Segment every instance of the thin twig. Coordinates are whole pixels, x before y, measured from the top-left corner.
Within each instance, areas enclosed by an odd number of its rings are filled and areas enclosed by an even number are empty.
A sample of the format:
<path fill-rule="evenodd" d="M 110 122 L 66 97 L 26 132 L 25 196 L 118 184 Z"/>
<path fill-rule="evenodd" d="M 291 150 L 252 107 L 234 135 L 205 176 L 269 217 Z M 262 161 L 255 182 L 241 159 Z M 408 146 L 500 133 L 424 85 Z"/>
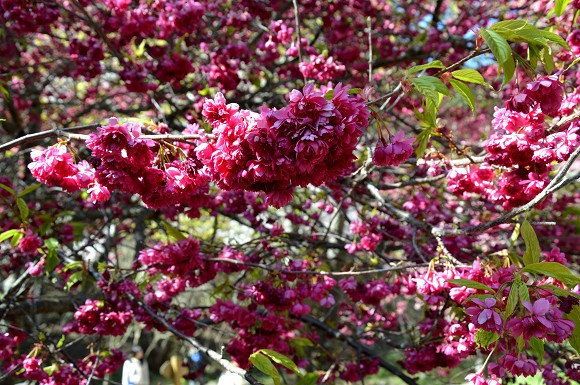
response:
<path fill-rule="evenodd" d="M 92 124 L 71 127 L 63 128 L 58 128 L 39 132 L 26 135 L 15 139 L 4 144 L 0 145 L 0 152 L 6 151 L 16 146 L 19 146 L 51 137 L 55 137 L 59 135 L 59 133 L 66 132 L 77 132 L 96 128 L 101 125 L 97 123 Z"/>
<path fill-rule="evenodd" d="M 89 138 L 89 135 L 83 134 L 74 134 L 77 132 L 96 128 L 101 125 L 97 123 L 92 124 L 63 128 L 58 128 L 26 135 L 8 142 L 0 145 L 0 153 L 8 150 L 14 147 L 23 145 L 52 137 L 62 137 L 73 140 L 85 140 Z M 141 135 L 140 138 L 158 141 L 168 140 L 171 141 L 179 141 L 195 139 L 201 139 L 205 138 L 210 139 L 215 139 L 216 135 L 210 134 L 201 135 L 195 134 L 184 135 L 174 134 L 160 134 L 156 135 Z"/>
<path fill-rule="evenodd" d="M 576 120 L 580 119 L 580 109 L 572 114 L 562 118 L 556 123 L 550 127 L 546 130 L 546 133 L 551 133 L 558 130 L 559 129 L 566 125 L 575 121 Z"/>
<path fill-rule="evenodd" d="M 211 349 L 204 346 L 195 339 L 184 334 L 172 326 L 165 318 L 160 316 L 156 313 L 147 305 L 141 301 L 130 295 L 129 296 L 132 300 L 136 302 L 152 317 L 159 322 L 169 331 L 176 336 L 190 344 L 202 352 L 215 361 L 227 371 L 241 377 L 247 381 L 252 385 L 264 385 L 255 378 L 255 377 L 242 368 L 236 366 L 229 361 L 223 358 L 221 354 Z"/>

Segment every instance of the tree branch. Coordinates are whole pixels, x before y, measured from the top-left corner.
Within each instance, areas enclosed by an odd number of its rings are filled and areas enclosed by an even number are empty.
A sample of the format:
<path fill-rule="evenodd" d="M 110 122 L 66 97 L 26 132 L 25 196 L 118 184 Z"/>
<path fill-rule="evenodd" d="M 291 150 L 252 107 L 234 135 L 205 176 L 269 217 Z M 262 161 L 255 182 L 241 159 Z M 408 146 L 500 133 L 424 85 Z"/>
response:
<path fill-rule="evenodd" d="M 79 140 L 85 140 L 89 138 L 89 135 L 83 134 L 74 134 L 85 130 L 94 129 L 102 125 L 98 123 L 64 128 L 58 128 L 26 135 L 8 142 L 0 145 L 0 152 L 6 151 L 16 146 L 19 146 L 52 137 L 64 137 L 68 139 Z M 179 141 L 195 139 L 202 139 L 201 135 L 195 134 L 188 135 L 170 134 L 159 134 L 157 135 L 141 135 L 140 138 L 158 141 L 166 140 L 169 141 Z M 206 134 L 202 137 L 215 140 L 216 136 L 212 134 Z"/>
<path fill-rule="evenodd" d="M 409 385 L 418 385 L 415 379 L 412 378 L 407 375 L 399 368 L 383 359 L 379 354 L 353 338 L 345 335 L 329 326 L 325 323 L 315 318 L 308 316 L 303 316 L 299 318 L 304 322 L 314 326 L 330 334 L 335 338 L 345 341 L 349 345 L 358 351 L 369 357 L 379 360 L 379 364 L 390 372 L 398 377 Z"/>
<path fill-rule="evenodd" d="M 465 235 L 473 233 L 477 233 L 507 222 L 514 217 L 527 211 L 534 207 L 550 194 L 565 186 L 573 180 L 577 179 L 578 175 L 574 176 L 568 180 L 563 178 L 580 154 L 580 145 L 570 157 L 547 187 L 529 202 L 522 206 L 516 208 L 494 220 L 463 229 L 444 229 L 437 227 L 432 228 L 431 233 L 436 236 L 450 236 Z"/>
<path fill-rule="evenodd" d="M 253 376 L 245 370 L 236 366 L 229 361 L 223 358 L 221 354 L 211 349 L 204 346 L 195 339 L 184 334 L 175 328 L 164 318 L 155 313 L 149 306 L 129 294 L 130 298 L 144 308 L 147 313 L 157 321 L 161 323 L 166 329 L 179 338 L 187 342 L 202 352 L 215 361 L 227 371 L 237 375 L 245 379 L 252 385 L 264 385 Z"/>

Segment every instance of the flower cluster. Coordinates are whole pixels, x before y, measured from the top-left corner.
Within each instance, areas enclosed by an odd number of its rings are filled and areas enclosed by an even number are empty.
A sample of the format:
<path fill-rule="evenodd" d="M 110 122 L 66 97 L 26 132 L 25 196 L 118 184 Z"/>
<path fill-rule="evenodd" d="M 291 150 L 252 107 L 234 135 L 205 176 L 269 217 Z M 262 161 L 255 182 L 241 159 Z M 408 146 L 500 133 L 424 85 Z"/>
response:
<path fill-rule="evenodd" d="M 379 359 L 363 359 L 356 363 L 353 362 L 346 364 L 345 370 L 340 373 L 340 378 L 347 381 L 352 382 L 357 382 L 366 376 L 378 373 L 379 369 Z"/>
<path fill-rule="evenodd" d="M 32 162 L 27 166 L 34 177 L 39 181 L 49 186 L 59 186 L 68 192 L 74 192 L 84 188 L 88 188 L 94 181 L 94 170 L 86 160 L 75 164 L 73 156 L 65 145 L 58 144 L 42 150 L 34 149 L 31 154 Z"/>
<path fill-rule="evenodd" d="M 407 349 L 403 366 L 411 373 L 430 371 L 437 367 L 452 368 L 458 365 L 462 360 L 476 352 L 478 346 L 488 354 L 493 346 L 495 355 L 487 367 L 488 377 L 486 378 L 483 370 L 469 375 L 467 379 L 475 384 L 490 384 L 497 383 L 508 374 L 515 376 L 534 376 L 539 369 L 537 359 L 542 357 L 530 357 L 527 353 L 537 354 L 529 345 L 534 337 L 538 343 L 551 342 L 561 343 L 572 335 L 575 324 L 565 314 L 570 312 L 576 302 L 574 296 L 556 296 L 552 291 L 535 289 L 515 278 L 520 274 L 517 268 L 499 268 L 489 265 L 485 268 L 478 262 L 471 268 L 454 269 L 441 271 L 431 270 L 415 279 L 416 287 L 405 290 L 405 295 L 422 294 L 422 301 L 428 306 L 425 310 L 425 321 L 419 324 L 419 331 L 424 335 L 435 340 L 417 348 Z M 439 311 L 449 299 L 464 308 L 465 317 L 451 313 L 446 317 L 441 317 Z M 470 288 L 449 283 L 449 279 L 461 279 L 467 286 L 474 287 L 469 282 L 486 286 L 496 293 L 493 297 L 488 290 Z M 482 336 L 494 334 L 500 338 L 490 346 L 482 345 Z M 516 298 L 530 296 L 530 301 L 523 300 L 516 302 L 516 306 L 508 311 L 508 302 L 513 301 L 514 296 L 511 290 L 516 290 Z M 523 342 L 523 347 L 516 347 L 520 338 Z M 558 254 L 560 250 L 554 250 L 550 254 Z M 558 281 L 546 281 L 559 285 Z M 544 281 L 540 280 L 537 284 L 541 285 Z"/>
<path fill-rule="evenodd" d="M 358 96 L 348 94 L 346 88 L 339 84 L 332 90 L 332 98 L 326 98 L 322 92 L 314 90 L 314 85 L 308 83 L 302 91 L 293 90 L 288 97 L 288 105 L 280 110 L 263 108 L 260 114 L 246 110 L 240 110 L 236 104 L 226 104 L 223 96 L 219 94 L 212 100 L 207 100 L 204 105 L 203 114 L 217 136 L 216 143 L 203 143 L 197 149 L 197 155 L 210 171 L 212 177 L 224 190 L 239 189 L 264 192 L 267 202 L 280 208 L 292 199 L 292 193 L 295 186 L 318 185 L 342 175 L 350 167 L 353 160 L 353 151 L 362 131 L 368 124 L 369 113 L 362 99 Z"/>
<path fill-rule="evenodd" d="M 216 268 L 216 263 L 206 261 L 206 257 L 199 251 L 199 241 L 189 238 L 184 240 L 166 245 L 162 244 L 158 244 L 152 248 L 141 251 L 139 258 L 140 263 L 147 267 L 150 275 L 155 275 L 159 273 L 176 278 L 182 278 L 187 286 L 192 287 L 196 287 L 213 279 L 217 273 Z"/>
<path fill-rule="evenodd" d="M 548 176 L 555 162 L 566 161 L 580 143 L 580 126 L 575 122 L 564 125 L 557 132 L 551 132 L 547 127 L 546 116 L 554 118 L 561 116 L 563 105 L 563 86 L 555 74 L 529 83 L 523 91 L 515 95 L 505 103 L 505 107 L 500 109 L 496 108 L 492 125 L 495 131 L 485 143 L 487 153 L 484 164 L 479 167 L 453 168 L 448 172 L 449 190 L 458 195 L 469 196 L 474 193 L 484 196 L 491 202 L 502 204 L 507 210 L 527 203 L 542 191 L 549 183 Z M 497 176 L 491 167 L 502 167 L 506 170 Z"/>
<path fill-rule="evenodd" d="M 513 336 L 517 337 L 522 336 L 526 341 L 533 337 L 540 339 L 546 338 L 549 341 L 560 343 L 570 337 L 575 326 L 574 322 L 563 318 L 563 312 L 556 307 L 551 306 L 550 302 L 546 298 L 541 298 L 532 303 L 525 301 L 522 303 L 525 308 L 525 314 L 521 317 L 516 317 L 512 319 L 506 324 L 506 328 L 509 329 Z"/>
<path fill-rule="evenodd" d="M 196 209 L 205 203 L 209 180 L 201 171 L 201 164 L 192 156 L 182 161 L 179 157 L 184 151 L 175 146 L 173 154 L 162 148 L 151 140 L 142 138 L 141 125 L 130 123 L 121 124 L 115 119 L 110 119 L 109 125 L 99 128 L 98 133 L 93 133 L 87 141 L 87 147 L 91 149 L 96 170 L 96 178 L 99 184 L 108 190 L 117 190 L 132 194 L 139 194 L 146 205 L 153 208 L 159 208 L 177 205 L 188 206 Z"/>
<path fill-rule="evenodd" d="M 102 352 L 99 355 L 95 354 L 88 355 L 85 359 L 77 361 L 77 367 L 86 375 L 93 373 L 93 376 L 97 378 L 104 378 L 106 374 L 111 374 L 116 372 L 122 365 L 125 359 L 124 353 L 118 349 L 111 349 L 110 351 Z"/>
<path fill-rule="evenodd" d="M 75 76 L 83 76 L 87 79 L 93 78 L 99 75 L 102 71 L 100 60 L 104 59 L 104 53 L 102 47 L 97 39 L 93 37 L 89 37 L 86 41 L 71 40 L 69 48 L 71 60 L 77 65 L 72 75 Z"/>
<path fill-rule="evenodd" d="M 56 21 L 60 15 L 59 7 L 55 4 L 25 0 L 1 0 L 0 7 L 3 11 L 3 20 L 9 21 L 8 27 L 20 33 L 36 32 L 41 31 L 46 29 Z"/>
<path fill-rule="evenodd" d="M 74 331 L 85 334 L 91 334 L 110 335 L 117 336 L 125 334 L 127 328 L 133 319 L 133 315 L 131 309 L 117 309 L 118 307 L 102 301 L 87 299 L 84 305 L 80 306 L 74 314 L 75 322 L 67 328 L 68 333 Z"/>
<path fill-rule="evenodd" d="M 310 55 L 309 61 L 300 63 L 299 66 L 300 71 L 305 78 L 313 79 L 321 83 L 332 81 L 342 76 L 346 71 L 345 66 L 331 57 L 326 57 L 323 55 Z"/>
<path fill-rule="evenodd" d="M 293 337 L 294 322 L 286 318 L 272 314 L 263 316 L 254 311 L 251 311 L 230 301 L 218 301 L 210 310 L 210 319 L 214 322 L 225 322 L 238 332 L 238 337 L 232 340 L 229 344 L 226 350 L 241 367 L 248 367 L 249 363 L 249 356 L 257 349 L 271 349 L 284 354 L 289 354 L 292 350 L 289 343 L 289 339 Z"/>

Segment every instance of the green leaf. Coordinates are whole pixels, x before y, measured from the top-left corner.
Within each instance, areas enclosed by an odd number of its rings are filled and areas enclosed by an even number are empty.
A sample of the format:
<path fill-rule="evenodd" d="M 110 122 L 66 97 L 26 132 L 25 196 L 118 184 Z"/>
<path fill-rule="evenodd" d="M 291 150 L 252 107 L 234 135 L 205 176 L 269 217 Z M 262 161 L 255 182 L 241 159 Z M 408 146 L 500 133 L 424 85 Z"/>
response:
<path fill-rule="evenodd" d="M 290 358 L 285 355 L 269 349 L 262 349 L 258 351 L 269 357 L 273 361 L 283 366 L 297 374 L 301 375 L 301 373 L 297 366 Z"/>
<path fill-rule="evenodd" d="M 482 329 L 480 329 L 476 332 L 475 337 L 475 341 L 477 345 L 478 346 L 485 349 L 486 348 L 499 339 L 499 334 L 494 332 L 487 331 Z"/>
<path fill-rule="evenodd" d="M 503 87 L 509 83 L 513 77 L 515 73 L 516 65 L 512 55 L 510 55 L 508 59 L 502 66 L 502 68 L 504 72 L 504 78 L 502 83 L 502 87 Z"/>
<path fill-rule="evenodd" d="M 146 40 L 144 39 L 140 42 L 139 46 L 136 46 L 134 39 L 131 42 L 131 47 L 136 58 L 137 57 L 138 58 L 143 56 L 145 52 L 145 50 Z"/>
<path fill-rule="evenodd" d="M 514 229 L 510 237 L 510 244 L 512 244 L 512 245 L 516 242 L 519 237 L 520 233 L 520 227 L 521 227 L 520 223 L 516 223 L 514 227 Z"/>
<path fill-rule="evenodd" d="M 579 299 L 580 299 L 580 295 L 554 285 L 546 284 L 548 285 L 541 285 L 540 288 L 550 290 L 557 296 L 564 297 L 573 296 Z"/>
<path fill-rule="evenodd" d="M 361 90 L 361 88 L 352 88 L 347 91 L 348 96 L 349 95 L 353 95 L 360 94 Z"/>
<path fill-rule="evenodd" d="M 299 357 L 305 357 L 306 354 L 304 349 L 307 347 L 314 346 L 314 344 L 307 338 L 297 337 L 299 338 L 294 338 L 290 340 L 290 344 L 294 349 Z"/>
<path fill-rule="evenodd" d="M 504 72 L 504 78 L 502 86 L 506 85 L 512 78 L 515 72 L 515 63 L 512 54 L 511 48 L 506 40 L 496 32 L 492 30 L 487 30 L 481 27 L 480 34 L 489 47 L 496 58 L 500 67 Z"/>
<path fill-rule="evenodd" d="M 47 274 L 50 274 L 55 269 L 58 264 L 58 258 L 56 253 L 50 253 L 46 256 L 45 267 Z"/>
<path fill-rule="evenodd" d="M 307 347 L 314 346 L 314 344 L 310 339 L 301 337 L 295 337 L 297 338 L 293 338 L 290 340 L 290 344 L 294 346 L 298 346 Z"/>
<path fill-rule="evenodd" d="M 57 252 L 59 244 L 57 238 L 49 238 L 44 242 L 46 247 L 47 247 L 48 251 L 46 258 L 45 265 L 46 272 L 49 274 L 55 269 L 58 264 L 58 254 Z"/>
<path fill-rule="evenodd" d="M 511 286 L 507 301 L 506 308 L 504 312 L 504 320 L 507 320 L 513 313 L 518 303 L 519 291 L 519 286 L 522 285 L 521 281 L 515 281 Z"/>
<path fill-rule="evenodd" d="M 4 232 L 0 234 L 0 242 L 2 242 L 12 237 L 21 231 L 17 229 L 9 229 L 11 230 L 4 231 Z"/>
<path fill-rule="evenodd" d="M 0 183 L 0 188 L 4 189 L 5 190 L 10 193 L 10 194 L 14 196 L 16 195 L 13 189 L 8 186 L 4 184 Z"/>
<path fill-rule="evenodd" d="M 49 250 L 57 250 L 59 243 L 57 239 L 52 237 L 51 237 L 44 242 L 46 246 Z"/>
<path fill-rule="evenodd" d="M 494 32 L 500 35 L 506 39 L 515 42 L 524 42 L 538 44 L 545 46 L 547 45 L 547 41 L 543 36 L 540 30 L 532 24 L 530 24 L 523 20 L 507 20 L 496 23 L 487 30 Z"/>
<path fill-rule="evenodd" d="M 518 285 L 517 290 L 518 288 L 518 295 L 521 302 L 527 301 L 525 302 L 531 302 L 529 294 L 528 286 L 524 283 L 522 282 Z"/>
<path fill-rule="evenodd" d="M 547 74 L 551 74 L 554 70 L 555 69 L 555 65 L 552 53 L 550 49 L 545 47 L 542 51 L 542 55 L 541 59 Z"/>
<path fill-rule="evenodd" d="M 428 99 L 433 101 L 438 100 L 438 92 L 428 84 L 422 81 L 420 81 L 416 78 L 411 80 L 415 88 L 418 92 L 422 94 Z"/>
<path fill-rule="evenodd" d="M 544 38 L 555 43 L 568 50 L 570 50 L 570 48 L 566 41 L 559 35 L 555 33 L 548 31 L 544 30 L 540 30 L 541 33 Z"/>
<path fill-rule="evenodd" d="M 494 31 L 481 28 L 479 32 L 481 36 L 489 47 L 492 52 L 496 58 L 501 67 L 508 61 L 511 53 L 511 49 L 508 43 L 504 38 Z"/>
<path fill-rule="evenodd" d="M 570 312 L 570 313 L 565 315 L 566 317 L 575 323 L 575 327 L 571 336 L 568 340 L 572 347 L 580 354 L 580 305 L 575 305 Z"/>
<path fill-rule="evenodd" d="M 483 85 L 487 85 L 482 75 L 477 71 L 473 69 L 460 69 L 451 73 L 454 78 L 461 81 L 471 83 Z"/>
<path fill-rule="evenodd" d="M 334 89 L 331 89 L 329 90 L 325 93 L 324 98 L 327 100 L 331 100 L 334 96 Z"/>
<path fill-rule="evenodd" d="M 75 261 L 68 263 L 63 269 L 64 272 L 66 272 L 72 269 L 82 268 L 83 264 L 83 262 L 81 261 Z"/>
<path fill-rule="evenodd" d="M 417 78 L 413 79 L 426 86 L 431 88 L 444 95 L 448 95 L 449 92 L 448 89 L 442 81 L 438 78 L 433 76 L 429 76 L 425 75 L 426 76 L 421 76 Z"/>
<path fill-rule="evenodd" d="M 317 384 L 319 376 L 319 374 L 313 373 L 307 373 L 301 378 L 299 380 L 296 385 L 313 385 Z"/>
<path fill-rule="evenodd" d="M 187 237 L 180 231 L 169 223 L 165 221 L 162 221 L 162 223 L 168 236 L 175 241 L 178 241 L 187 239 Z"/>
<path fill-rule="evenodd" d="M 521 227 L 521 234 L 525 244 L 526 249 L 523 258 L 524 263 L 526 266 L 534 263 L 538 263 L 541 255 L 541 251 L 538 239 L 535 232 L 530 224 L 527 220 L 524 220 Z"/>
<path fill-rule="evenodd" d="M 439 110 L 444 95 L 438 93 L 438 100 L 435 100 L 428 98 L 425 101 L 423 110 L 425 112 L 421 115 L 420 120 L 426 124 L 426 127 L 434 128 L 438 127 L 436 122 L 437 118 L 437 114 Z"/>
<path fill-rule="evenodd" d="M 38 184 L 33 184 L 27 187 L 21 192 L 18 195 L 18 197 L 22 197 L 34 191 L 40 187 L 40 184 L 36 183 Z"/>
<path fill-rule="evenodd" d="M 525 20 L 505 20 L 494 23 L 489 29 L 496 32 L 501 33 L 505 31 L 513 31 L 521 29 L 525 27 L 527 23 Z"/>
<path fill-rule="evenodd" d="M 449 81 L 453 87 L 462 97 L 466 101 L 468 105 L 471 109 L 475 115 L 475 97 L 470 89 L 467 85 L 460 81 L 451 79 Z"/>
<path fill-rule="evenodd" d="M 52 376 L 54 372 L 58 370 L 59 368 L 57 364 L 55 363 L 54 363 L 51 365 L 43 368 L 43 371 L 49 375 L 50 376 Z"/>
<path fill-rule="evenodd" d="M 534 44 L 528 44 L 528 60 L 532 68 L 536 71 L 538 62 L 540 59 L 541 55 L 540 51 L 543 48 Z"/>
<path fill-rule="evenodd" d="M 70 276 L 65 286 L 65 289 L 68 291 L 77 283 L 81 281 L 83 277 L 83 271 L 77 271 Z"/>
<path fill-rule="evenodd" d="M 521 352 L 525 347 L 525 342 L 522 336 L 520 334 L 520 336 L 516 338 L 516 343 L 518 351 L 519 352 Z"/>
<path fill-rule="evenodd" d="M 66 339 L 66 336 L 63 334 L 59 340 L 56 345 L 56 348 L 59 349 L 63 346 Z"/>
<path fill-rule="evenodd" d="M 514 51 L 512 51 L 512 55 L 515 59 L 517 63 L 521 68 L 523 68 L 526 74 L 529 78 L 535 78 L 535 69 L 531 66 L 529 62 Z M 514 66 L 514 70 L 515 72 L 515 68 Z"/>
<path fill-rule="evenodd" d="M 21 198 L 17 198 L 16 202 L 19 210 L 20 216 L 23 222 L 26 221 L 29 215 L 29 209 L 25 201 Z"/>
<path fill-rule="evenodd" d="M 448 95 L 449 92 L 447 88 L 440 79 L 432 76 L 423 76 L 411 79 L 411 81 L 418 92 L 423 95 L 435 105 L 439 105 L 440 98 L 439 94 Z"/>
<path fill-rule="evenodd" d="M 11 246 L 16 247 L 18 244 L 20 240 L 20 239 L 24 237 L 24 234 L 21 232 L 16 232 L 12 237 L 11 242 L 10 240 Z"/>
<path fill-rule="evenodd" d="M 417 137 L 414 143 L 418 145 L 415 151 L 417 158 L 421 158 L 423 155 L 427 147 L 427 145 L 432 133 L 432 129 L 428 128 L 424 130 L 417 136 Z"/>
<path fill-rule="evenodd" d="M 535 337 L 531 337 L 529 341 L 530 348 L 538 359 L 538 363 L 540 364 L 544 357 L 544 341 L 539 339 Z"/>
<path fill-rule="evenodd" d="M 565 9 L 567 6 L 571 1 L 572 0 L 555 0 L 555 4 L 553 10 L 556 14 L 557 16 L 561 16 L 564 13 Z"/>
<path fill-rule="evenodd" d="M 580 278 L 572 273 L 568 268 L 561 264 L 556 262 L 541 262 L 528 265 L 521 272 L 529 272 L 542 275 L 546 275 L 556 279 L 569 286 L 574 286 L 580 283 Z"/>
<path fill-rule="evenodd" d="M 440 69 L 445 68 L 445 67 L 440 60 L 434 60 L 432 62 L 412 67 L 406 71 L 408 74 L 412 74 L 427 69 L 435 68 Z"/>
<path fill-rule="evenodd" d="M 488 291 L 495 293 L 495 290 L 484 284 L 473 280 L 465 279 L 451 279 L 446 281 L 456 285 L 463 286 L 470 288 Z"/>
<path fill-rule="evenodd" d="M 250 361 L 258 370 L 267 375 L 273 379 L 275 385 L 280 385 L 280 375 L 278 371 L 267 356 L 266 356 L 259 351 L 250 355 Z"/>

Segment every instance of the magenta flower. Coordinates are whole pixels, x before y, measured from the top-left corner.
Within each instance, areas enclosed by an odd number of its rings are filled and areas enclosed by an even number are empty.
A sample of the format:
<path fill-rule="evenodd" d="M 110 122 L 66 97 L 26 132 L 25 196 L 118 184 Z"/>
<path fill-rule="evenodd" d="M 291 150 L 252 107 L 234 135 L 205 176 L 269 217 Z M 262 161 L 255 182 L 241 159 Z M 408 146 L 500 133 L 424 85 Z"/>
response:
<path fill-rule="evenodd" d="M 551 75 L 534 82 L 528 84 L 523 92 L 539 104 L 540 108 L 544 114 L 553 117 L 557 115 L 563 100 L 563 96 L 564 90 L 563 85 L 559 80 L 557 75 Z"/>
<path fill-rule="evenodd" d="M 38 249 L 42 244 L 42 240 L 39 236 L 35 234 L 30 231 L 28 231 L 24 237 L 19 240 L 18 247 L 22 253 L 31 253 L 38 254 Z"/>
<path fill-rule="evenodd" d="M 226 104 L 226 100 L 222 93 L 218 92 L 213 99 L 206 99 L 203 108 L 202 114 L 210 124 L 214 124 L 225 123 L 239 110 L 239 106 L 236 103 Z"/>
<path fill-rule="evenodd" d="M 327 57 L 323 55 L 310 55 L 309 60 L 299 63 L 299 70 L 305 77 L 317 80 L 318 82 L 323 83 L 327 82 L 344 75 L 346 68 L 342 63 L 335 61 L 333 57 Z"/>
<path fill-rule="evenodd" d="M 552 323 L 553 327 L 553 331 L 546 336 L 547 340 L 553 342 L 561 343 L 572 335 L 572 333 L 575 327 L 575 323 L 572 321 L 567 319 L 563 319 L 563 311 L 557 308 L 552 308 L 550 312 L 546 314 L 546 318 Z M 570 296 L 571 299 L 575 297 Z"/>
<path fill-rule="evenodd" d="M 499 313 L 493 309 L 497 302 L 495 298 L 487 298 L 483 301 L 477 298 L 475 298 L 471 301 L 478 305 L 466 309 L 466 313 L 472 316 L 471 321 L 476 326 L 485 330 L 500 332 L 503 322 Z"/>
<path fill-rule="evenodd" d="M 545 254 L 545 261 L 548 262 L 557 262 L 566 266 L 567 262 L 566 254 L 561 252 L 559 247 L 554 247 L 550 252 Z"/>
<path fill-rule="evenodd" d="M 412 142 L 413 144 L 414 139 L 404 139 L 404 133 L 400 130 L 395 136 L 390 138 L 390 143 L 388 144 L 383 140 L 376 145 L 372 161 L 379 166 L 396 166 L 405 161 L 412 155 L 413 151 Z"/>
<path fill-rule="evenodd" d="M 506 328 L 516 337 L 523 335 L 524 339 L 528 340 L 533 336 L 540 339 L 545 338 L 548 333 L 554 330 L 553 324 L 545 316 L 550 309 L 550 302 L 544 298 L 540 298 L 532 304 L 524 300 L 523 304 L 526 309 L 526 315 L 521 318 L 515 318 L 511 320 L 506 324 Z"/>
<path fill-rule="evenodd" d="M 104 186 L 97 182 L 96 182 L 87 190 L 93 203 L 102 202 L 108 201 L 110 198 L 110 192 L 108 188 Z"/>
<path fill-rule="evenodd" d="M 328 295 L 321 299 L 320 302 L 321 306 L 328 308 L 334 305 L 335 304 L 335 300 L 333 296 L 332 295 Z"/>
<path fill-rule="evenodd" d="M 34 380 L 40 381 L 46 379 L 48 376 L 44 371 L 42 367 L 43 361 L 40 359 L 32 357 L 28 357 L 23 360 L 22 365 L 26 373 L 27 378 Z"/>
<path fill-rule="evenodd" d="M 513 355 L 507 354 L 499 359 L 499 361 L 505 369 L 506 369 L 511 373 L 516 376 L 522 375 L 525 376 L 534 376 L 538 369 L 538 366 L 535 360 L 531 359 L 527 359 L 526 355 L 522 353 L 519 358 Z"/>
<path fill-rule="evenodd" d="M 42 150 L 35 149 L 31 153 L 32 162 L 28 166 L 33 176 L 39 181 L 49 186 L 60 186 L 64 178 L 74 176 L 77 170 L 75 166 L 73 157 L 65 145 L 58 144 Z M 74 189 L 68 192 L 75 191 Z"/>
<path fill-rule="evenodd" d="M 310 306 L 306 304 L 305 304 L 298 303 L 294 304 L 291 310 L 291 313 L 296 316 L 300 316 L 309 314 L 311 310 Z"/>
<path fill-rule="evenodd" d="M 472 373 L 466 376 L 465 379 L 469 382 L 474 385 L 497 385 L 501 384 L 497 380 L 493 378 L 489 379 L 489 380 L 484 377 L 482 372 L 477 372 L 479 373 Z"/>

